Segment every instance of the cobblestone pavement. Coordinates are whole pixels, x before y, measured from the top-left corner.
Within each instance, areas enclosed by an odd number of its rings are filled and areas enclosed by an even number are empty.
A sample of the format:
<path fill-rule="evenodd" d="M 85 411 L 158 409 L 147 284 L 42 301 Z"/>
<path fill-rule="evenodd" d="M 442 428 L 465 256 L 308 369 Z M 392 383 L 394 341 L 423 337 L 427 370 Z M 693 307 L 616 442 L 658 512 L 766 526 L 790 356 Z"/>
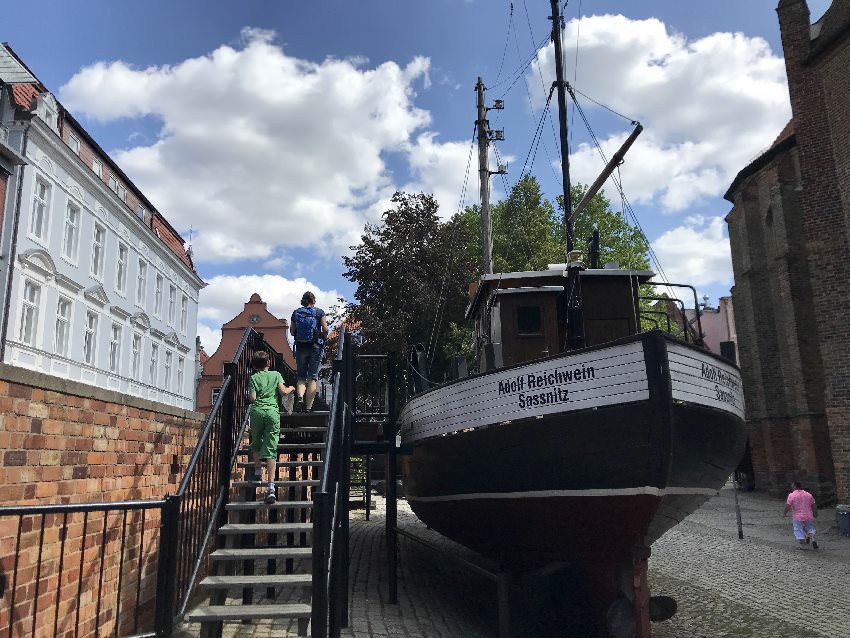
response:
<path fill-rule="evenodd" d="M 654 638 L 837 638 L 850 636 L 850 539 L 838 535 L 834 509 L 821 510 L 818 522 L 819 551 L 799 549 L 792 536 L 790 519 L 782 517 L 783 501 L 754 493 L 742 493 L 740 499 L 745 539 L 738 540 L 732 491 L 727 488 L 654 544 L 649 570 L 653 593 L 674 596 L 680 607 L 674 619 L 653 625 Z M 431 638 L 471 638 L 496 636 L 496 590 L 495 583 L 403 536 L 399 537 L 398 605 L 390 605 L 387 599 L 384 500 L 376 497 L 376 508 L 366 522 L 363 509 L 352 513 L 350 626 L 342 632 L 346 638 L 388 637 Z M 405 501 L 399 501 L 399 527 L 474 563 L 480 560 L 471 552 L 429 530 L 413 515 Z M 225 638 L 295 636 L 294 628 L 270 623 L 228 626 Z M 180 636 L 197 636 L 197 630 L 188 628 Z M 578 635 L 565 629 L 556 635 L 566 637 Z M 528 635 L 547 635 L 530 629 Z"/>

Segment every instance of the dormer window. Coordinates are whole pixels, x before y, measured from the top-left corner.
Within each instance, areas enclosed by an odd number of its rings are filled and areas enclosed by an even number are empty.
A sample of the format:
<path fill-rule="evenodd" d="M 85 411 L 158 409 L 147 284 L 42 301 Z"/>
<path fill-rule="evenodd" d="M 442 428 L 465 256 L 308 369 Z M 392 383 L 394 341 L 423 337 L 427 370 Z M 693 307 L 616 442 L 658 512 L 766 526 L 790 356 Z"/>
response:
<path fill-rule="evenodd" d="M 119 183 L 117 186 L 117 188 L 116 192 L 121 200 L 126 202 L 127 193 L 127 189 L 123 185 Z"/>
<path fill-rule="evenodd" d="M 79 155 L 80 151 L 80 140 L 72 133 L 70 133 L 68 139 L 68 145 L 75 153 Z"/>
<path fill-rule="evenodd" d="M 93 158 L 92 163 L 92 169 L 95 174 L 100 178 L 102 178 L 102 169 L 103 171 L 102 163 L 98 160 Z"/>
<path fill-rule="evenodd" d="M 138 205 L 136 212 L 138 217 L 142 220 L 144 220 L 145 213 L 145 209 L 142 205 Z"/>
<path fill-rule="evenodd" d="M 108 182 L 109 188 L 112 190 L 117 193 L 118 188 L 118 184 L 117 180 L 114 176 L 110 176 Z"/>

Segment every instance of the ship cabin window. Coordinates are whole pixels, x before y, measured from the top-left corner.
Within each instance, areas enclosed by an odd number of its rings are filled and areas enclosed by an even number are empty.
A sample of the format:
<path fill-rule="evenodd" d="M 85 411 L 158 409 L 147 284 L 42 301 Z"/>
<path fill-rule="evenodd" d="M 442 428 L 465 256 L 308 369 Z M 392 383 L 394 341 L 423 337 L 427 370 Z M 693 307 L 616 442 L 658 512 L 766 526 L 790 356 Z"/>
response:
<path fill-rule="evenodd" d="M 517 334 L 520 336 L 540 336 L 542 331 L 541 310 L 540 306 L 519 306 L 517 309 Z"/>

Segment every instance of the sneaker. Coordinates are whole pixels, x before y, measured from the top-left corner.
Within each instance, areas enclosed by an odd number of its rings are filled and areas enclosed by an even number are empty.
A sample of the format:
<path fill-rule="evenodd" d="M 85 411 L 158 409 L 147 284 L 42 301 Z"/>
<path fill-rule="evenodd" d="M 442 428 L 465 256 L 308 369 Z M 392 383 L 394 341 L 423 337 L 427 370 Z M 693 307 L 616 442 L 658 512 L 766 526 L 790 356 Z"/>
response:
<path fill-rule="evenodd" d="M 818 544 L 816 541 L 812 541 L 812 548 L 815 550 L 819 549 L 818 548 Z"/>
<path fill-rule="evenodd" d="M 276 491 L 274 483 L 269 483 L 265 494 L 264 501 L 265 503 L 270 505 L 276 503 Z"/>

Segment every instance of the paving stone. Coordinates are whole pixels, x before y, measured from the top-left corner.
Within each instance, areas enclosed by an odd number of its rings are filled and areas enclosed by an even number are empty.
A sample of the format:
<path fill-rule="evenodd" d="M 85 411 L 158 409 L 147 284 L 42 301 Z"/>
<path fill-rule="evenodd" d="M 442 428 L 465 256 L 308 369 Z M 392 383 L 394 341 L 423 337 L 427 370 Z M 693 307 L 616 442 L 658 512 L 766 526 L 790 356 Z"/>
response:
<path fill-rule="evenodd" d="M 850 635 L 848 592 L 850 588 L 850 539 L 838 535 L 834 510 L 822 510 L 818 522 L 819 551 L 799 549 L 792 536 L 790 518 L 782 518 L 783 502 L 756 493 L 742 493 L 740 499 L 745 539 L 737 538 L 733 492 L 727 488 L 654 544 L 650 566 L 652 593 L 674 596 L 680 608 L 674 619 L 653 625 L 654 638 L 833 638 Z M 351 513 L 350 626 L 341 633 L 346 638 L 400 637 L 413 638 L 483 638 L 497 635 L 495 584 L 414 541 L 399 535 L 398 606 L 388 603 L 388 574 L 386 565 L 384 499 L 375 497 L 377 507 L 366 522 L 363 509 Z M 482 560 L 472 552 L 428 529 L 412 513 L 405 501 L 399 501 L 398 526 L 436 544 L 441 550 L 474 562 Z M 225 626 L 224 638 L 296 637 L 296 623 L 278 621 Z M 179 638 L 198 636 L 198 625 L 183 627 Z M 556 635 L 571 636 L 567 627 Z"/>

